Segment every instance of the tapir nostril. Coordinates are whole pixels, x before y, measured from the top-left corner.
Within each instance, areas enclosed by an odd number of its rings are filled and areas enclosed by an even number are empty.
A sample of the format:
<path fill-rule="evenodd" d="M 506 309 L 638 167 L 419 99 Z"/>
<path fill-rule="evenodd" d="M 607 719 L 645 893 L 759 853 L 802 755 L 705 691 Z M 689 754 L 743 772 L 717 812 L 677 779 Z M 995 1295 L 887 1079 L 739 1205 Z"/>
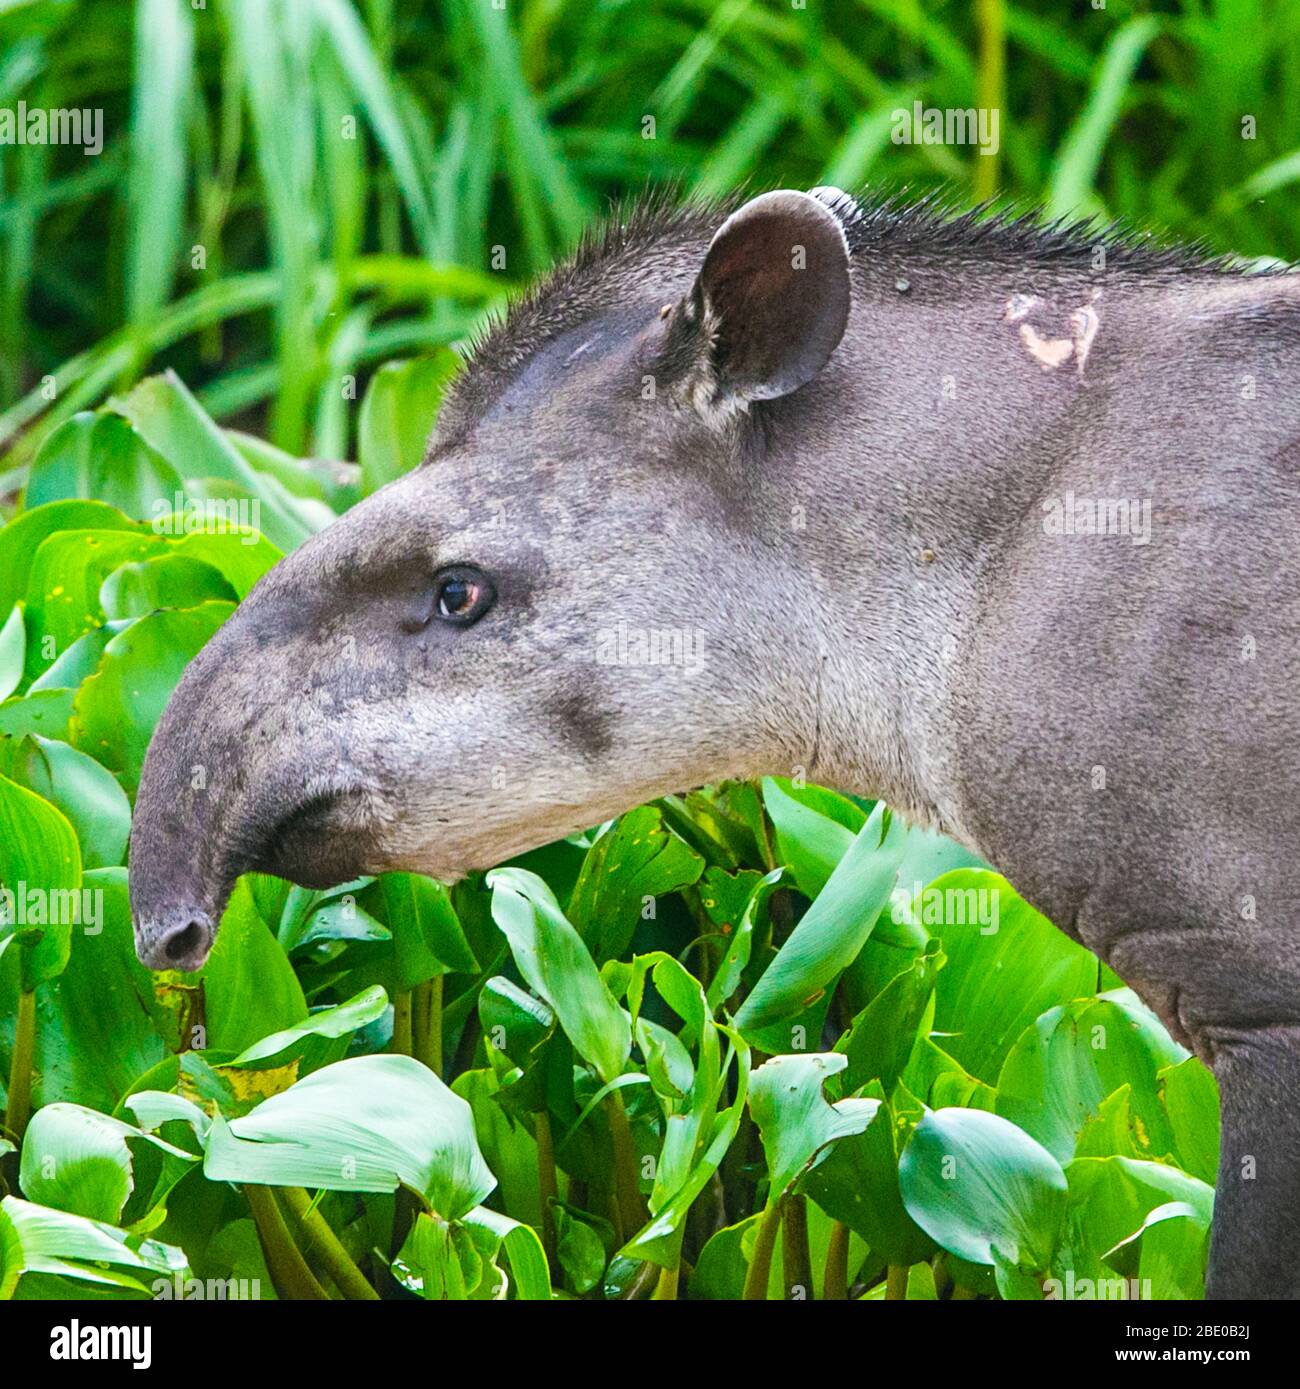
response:
<path fill-rule="evenodd" d="M 178 969 L 188 972 L 201 968 L 207 959 L 215 934 L 209 917 L 204 913 L 191 910 L 177 913 L 173 925 L 164 920 L 160 927 L 144 927 L 141 933 L 142 946 L 137 950 L 142 963 L 154 970 Z"/>
<path fill-rule="evenodd" d="M 204 924 L 197 920 L 193 920 L 167 938 L 164 944 L 165 953 L 170 960 L 178 962 L 191 957 L 202 949 L 207 943 L 207 933 Z"/>

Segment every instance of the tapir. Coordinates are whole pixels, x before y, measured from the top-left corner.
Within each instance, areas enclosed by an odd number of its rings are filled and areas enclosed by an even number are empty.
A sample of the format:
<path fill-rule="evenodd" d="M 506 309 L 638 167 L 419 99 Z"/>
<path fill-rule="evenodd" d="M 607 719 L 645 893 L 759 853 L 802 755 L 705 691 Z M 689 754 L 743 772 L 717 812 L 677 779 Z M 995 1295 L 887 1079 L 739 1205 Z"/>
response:
<path fill-rule="evenodd" d="M 143 769 L 131 838 L 130 887 L 139 959 L 155 969 L 202 966 L 237 874 L 258 869 L 313 887 L 396 869 L 452 880 L 676 790 L 732 778 L 793 773 L 875 799 L 978 853 L 1057 926 L 1103 959 L 1218 1076 L 1224 1128 L 1206 1292 L 1215 1298 L 1300 1296 L 1300 367 L 1300 279 L 1119 233 L 879 201 L 822 188 L 678 207 L 654 200 L 616 216 L 477 341 L 417 466 L 356 506 L 273 568 L 189 666 L 159 722 Z M 607 634 L 669 631 L 695 636 L 692 661 L 619 660 Z"/>

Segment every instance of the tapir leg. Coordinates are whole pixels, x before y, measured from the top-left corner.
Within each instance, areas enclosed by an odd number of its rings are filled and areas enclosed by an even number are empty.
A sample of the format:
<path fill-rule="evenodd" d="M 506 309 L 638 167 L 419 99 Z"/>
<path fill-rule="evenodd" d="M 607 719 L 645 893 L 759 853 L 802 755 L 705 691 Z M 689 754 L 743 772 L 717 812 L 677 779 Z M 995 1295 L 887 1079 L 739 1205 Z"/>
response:
<path fill-rule="evenodd" d="M 1173 930 L 1133 931 L 1113 941 L 1108 961 L 1162 1017 L 1170 1031 L 1211 1067 L 1219 1083 L 1222 1115 L 1220 1156 L 1206 1293 L 1208 1297 L 1256 1299 L 1300 1298 L 1300 1036 L 1300 966 L 1287 912 L 1284 926 L 1237 928 L 1218 925 Z"/>
<path fill-rule="evenodd" d="M 1222 1101 L 1222 1141 L 1206 1292 L 1210 1298 L 1278 1299 L 1300 1297 L 1300 1110 L 1300 1028 L 1289 1026 L 1272 1029 L 1255 1029 L 1234 1039 L 1220 1033 L 1213 1060 Z"/>

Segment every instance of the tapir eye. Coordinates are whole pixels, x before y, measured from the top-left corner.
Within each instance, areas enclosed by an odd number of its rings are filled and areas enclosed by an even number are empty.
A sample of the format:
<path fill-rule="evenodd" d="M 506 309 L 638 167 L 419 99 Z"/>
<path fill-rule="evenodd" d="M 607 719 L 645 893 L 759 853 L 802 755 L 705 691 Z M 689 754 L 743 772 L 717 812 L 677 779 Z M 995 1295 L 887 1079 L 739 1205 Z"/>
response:
<path fill-rule="evenodd" d="M 435 578 L 435 611 L 443 621 L 459 626 L 469 626 L 490 608 L 495 597 L 495 591 L 488 577 L 480 571 L 468 566 L 456 566 L 443 571 Z"/>

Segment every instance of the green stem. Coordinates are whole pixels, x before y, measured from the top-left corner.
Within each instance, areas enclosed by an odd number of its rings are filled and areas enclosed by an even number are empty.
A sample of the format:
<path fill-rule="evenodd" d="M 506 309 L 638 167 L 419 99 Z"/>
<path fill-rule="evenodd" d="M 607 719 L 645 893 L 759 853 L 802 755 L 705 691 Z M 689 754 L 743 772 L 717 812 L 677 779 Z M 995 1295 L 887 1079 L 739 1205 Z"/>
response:
<path fill-rule="evenodd" d="M 605 1100 L 612 1136 L 615 1165 L 615 1186 L 625 1239 L 631 1239 L 645 1222 L 647 1213 L 640 1192 L 635 1148 L 630 1125 L 620 1092 L 614 1089 Z"/>
<path fill-rule="evenodd" d="M 10 1070 L 6 1116 L 6 1127 L 10 1130 L 14 1142 L 21 1143 L 31 1112 L 31 1085 L 35 1045 L 35 992 L 20 987 L 17 1012 L 15 1041 Z"/>
<path fill-rule="evenodd" d="M 558 1185 L 555 1161 L 553 1136 L 549 1114 L 543 1110 L 535 1114 L 535 1136 L 537 1148 L 538 1183 L 541 1208 L 542 1240 L 549 1267 L 554 1270 L 559 1267 L 557 1259 L 557 1238 L 554 1210 L 551 1204 L 552 1199 L 558 1199 Z"/>
<path fill-rule="evenodd" d="M 908 1265 L 889 1265 L 887 1271 L 886 1300 L 906 1300 L 908 1285 Z"/>
<path fill-rule="evenodd" d="M 426 980 L 415 986 L 411 993 L 411 1017 L 412 1039 L 411 1055 L 418 1060 L 423 1060 L 428 1044 L 429 999 L 430 981 Z"/>
<path fill-rule="evenodd" d="M 414 1016 L 416 1024 L 413 1055 L 441 1078 L 443 1066 L 443 1018 L 444 976 L 439 975 L 419 985 L 415 993 Z"/>
<path fill-rule="evenodd" d="M 328 1294 L 315 1277 L 294 1241 L 270 1187 L 245 1183 L 243 1190 L 252 1212 L 267 1266 L 278 1297 L 288 1300 L 329 1300 Z"/>
<path fill-rule="evenodd" d="M 999 128 L 1005 100 L 1005 0 L 977 0 L 976 12 L 979 31 L 979 62 L 977 80 L 977 105 L 983 109 L 998 112 Z M 974 156 L 974 191 L 977 201 L 987 200 L 996 194 L 999 185 L 1000 140 L 997 149 L 992 151 L 981 148 Z"/>
<path fill-rule="evenodd" d="M 679 1266 L 671 1268 L 661 1268 L 652 1300 L 676 1300 L 678 1295 L 679 1273 Z"/>
<path fill-rule="evenodd" d="M 394 998 L 394 1015 L 393 1032 L 389 1048 L 391 1053 L 406 1055 L 412 1055 L 412 999 L 410 991 L 404 990 L 397 993 Z"/>
<path fill-rule="evenodd" d="M 755 782 L 754 787 L 758 802 L 760 836 L 758 846 L 764 862 L 766 872 L 771 872 L 777 865 L 777 861 L 766 810 L 763 800 L 761 782 Z"/>
<path fill-rule="evenodd" d="M 786 1299 L 812 1300 L 814 1293 L 807 1220 L 806 1198 L 798 1192 L 787 1197 L 782 1229 L 783 1268 Z"/>
<path fill-rule="evenodd" d="M 772 1260 L 782 1217 L 782 1203 L 780 1199 L 769 1202 L 764 1212 L 759 1228 L 753 1254 L 745 1280 L 742 1296 L 743 1300 L 766 1300 Z"/>
<path fill-rule="evenodd" d="M 832 1226 L 827 1251 L 823 1282 L 823 1300 L 846 1300 L 848 1296 L 848 1265 L 850 1232 L 847 1226 L 841 1222 L 835 1221 Z"/>
<path fill-rule="evenodd" d="M 346 1299 L 353 1300 L 378 1300 L 378 1294 L 363 1275 L 333 1230 L 318 1209 L 314 1208 L 306 1192 L 300 1188 L 283 1188 L 281 1192 L 285 1204 L 300 1226 L 305 1241 L 316 1250 L 322 1264 Z"/>

